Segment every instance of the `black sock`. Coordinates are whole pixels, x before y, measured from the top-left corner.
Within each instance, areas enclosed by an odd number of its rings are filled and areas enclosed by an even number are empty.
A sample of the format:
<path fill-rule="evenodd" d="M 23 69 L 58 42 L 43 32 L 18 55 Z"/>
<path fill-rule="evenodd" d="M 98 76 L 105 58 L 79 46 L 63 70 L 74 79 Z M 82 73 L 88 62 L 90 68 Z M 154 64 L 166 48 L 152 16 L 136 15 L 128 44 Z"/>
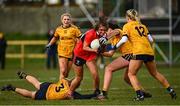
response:
<path fill-rule="evenodd" d="M 136 91 L 137 97 L 141 97 L 144 96 L 143 92 L 140 90 L 138 90 Z"/>
<path fill-rule="evenodd" d="M 98 89 L 97 88 L 94 92 L 94 94 L 99 95 L 100 94 L 100 90 Z"/>
<path fill-rule="evenodd" d="M 8 89 L 12 91 L 15 91 L 16 87 L 12 86 L 14 85 L 9 85 Z"/>
<path fill-rule="evenodd" d="M 24 74 L 23 78 L 26 79 L 26 77 L 29 75 L 25 74 Z"/>
<path fill-rule="evenodd" d="M 16 87 L 13 86 L 12 89 L 12 91 L 15 91 Z"/>
<path fill-rule="evenodd" d="M 172 87 L 171 89 L 170 85 L 168 88 L 166 88 L 169 93 L 170 93 L 174 91 Z"/>
<path fill-rule="evenodd" d="M 107 96 L 107 91 L 102 91 L 103 96 Z"/>

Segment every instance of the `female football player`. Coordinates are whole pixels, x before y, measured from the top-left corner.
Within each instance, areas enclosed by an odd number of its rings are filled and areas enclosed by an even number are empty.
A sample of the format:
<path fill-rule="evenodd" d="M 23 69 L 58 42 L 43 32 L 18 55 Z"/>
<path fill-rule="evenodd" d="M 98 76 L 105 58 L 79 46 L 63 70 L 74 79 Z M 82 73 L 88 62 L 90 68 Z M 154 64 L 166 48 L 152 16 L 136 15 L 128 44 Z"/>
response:
<path fill-rule="evenodd" d="M 132 46 L 130 42 L 128 41 L 119 48 L 118 47 L 119 44 L 116 43 L 122 38 L 122 31 L 123 30 L 119 29 L 119 26 L 115 24 L 109 23 L 108 34 L 114 35 L 116 36 L 113 36 L 110 40 L 110 42 L 112 46 L 112 50 L 102 53 L 103 56 L 107 56 L 110 57 L 114 54 L 116 49 L 118 49 L 122 55 L 122 56 L 119 57 L 114 60 L 109 64 L 105 67 L 104 80 L 103 88 L 102 90 L 102 94 L 98 95 L 98 99 L 105 99 L 107 98 L 107 94 L 111 81 L 113 72 L 117 71 L 121 69 L 126 68 L 126 70 L 124 74 L 124 78 L 125 82 L 131 86 L 132 86 L 129 80 L 128 73 L 128 68 L 129 62 L 132 57 L 132 52 L 131 48 Z M 152 95 L 148 93 L 142 88 L 143 90 L 144 96 L 147 97 L 151 97 Z"/>
<path fill-rule="evenodd" d="M 70 87 L 70 95 L 72 95 L 74 91 L 78 86 L 83 78 L 83 65 L 86 64 L 89 69 L 91 74 L 93 78 L 94 90 L 95 90 L 94 94 L 97 95 L 100 93 L 99 86 L 100 80 L 99 82 L 99 77 L 96 62 L 96 58 L 99 50 L 90 48 L 90 44 L 93 40 L 101 37 L 105 35 L 108 27 L 106 22 L 99 22 L 95 27 L 95 28 L 89 30 L 84 34 L 81 36 L 81 40 L 76 44 L 74 51 L 74 57 L 73 61 L 74 67 L 73 66 L 76 75 Z"/>
<path fill-rule="evenodd" d="M 62 25 L 59 26 L 56 30 L 54 36 L 46 47 L 49 48 L 52 44 L 56 43 L 57 40 L 59 40 L 58 44 L 58 48 L 57 51 L 58 49 L 59 62 L 60 74 L 59 79 L 63 78 L 67 78 L 69 71 L 72 65 L 73 50 L 77 41 L 78 37 L 80 37 L 81 33 L 79 29 L 74 25 L 72 24 L 71 19 L 71 15 L 67 13 L 65 13 L 61 15 L 61 19 Z"/>
<path fill-rule="evenodd" d="M 137 96 L 137 97 L 133 99 L 138 101 L 140 100 L 144 100 L 144 94 L 141 88 L 140 83 L 138 80 L 136 75 L 138 71 L 142 65 L 144 63 L 150 74 L 156 79 L 166 88 L 170 95 L 171 95 L 172 99 L 176 99 L 176 94 L 174 90 L 170 85 L 166 79 L 162 74 L 158 72 L 154 58 L 154 52 L 152 47 L 151 44 L 153 41 L 153 40 L 146 27 L 146 26 L 141 23 L 140 20 L 137 10 L 131 9 L 126 11 L 126 18 L 127 22 L 123 27 L 123 35 L 126 39 L 124 42 L 128 40 L 127 39 L 132 43 L 132 50 L 133 56 L 131 60 L 130 59 L 128 74 L 130 81 L 133 87 L 136 92 Z M 122 41 L 121 43 L 123 44 Z"/>
<path fill-rule="evenodd" d="M 66 79 L 62 79 L 57 82 L 58 83 L 54 83 L 48 82 L 40 83 L 38 79 L 31 75 L 29 75 L 22 71 L 20 71 L 16 74 L 18 75 L 20 79 L 24 79 L 33 85 L 37 90 L 36 91 L 32 91 L 22 88 L 12 86 L 14 85 L 9 84 L 1 88 L 1 91 L 13 91 L 25 97 L 31 98 L 37 100 L 58 100 L 71 99 L 68 94 L 69 90 L 69 87 L 71 83 L 72 82 Z M 73 96 L 74 96 L 74 99 L 90 99 L 94 97 L 94 96 L 95 95 L 91 94 L 82 95 L 77 92 L 75 92 Z"/>

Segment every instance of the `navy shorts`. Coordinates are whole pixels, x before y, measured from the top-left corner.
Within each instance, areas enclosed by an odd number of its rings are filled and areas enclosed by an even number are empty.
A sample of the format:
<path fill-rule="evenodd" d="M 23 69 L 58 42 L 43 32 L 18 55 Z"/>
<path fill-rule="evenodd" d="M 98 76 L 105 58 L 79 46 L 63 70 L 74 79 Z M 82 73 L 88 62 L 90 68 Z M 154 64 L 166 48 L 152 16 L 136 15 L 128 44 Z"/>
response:
<path fill-rule="evenodd" d="M 50 84 L 53 84 L 49 82 L 45 82 L 41 84 L 40 85 L 40 89 L 36 92 L 35 96 L 35 100 L 46 100 L 46 93 L 48 88 Z"/>
<path fill-rule="evenodd" d="M 131 59 L 136 60 L 143 60 L 144 62 L 145 63 L 151 61 L 155 60 L 154 59 L 154 56 L 152 55 L 133 55 L 133 58 Z"/>
<path fill-rule="evenodd" d="M 79 57 L 77 57 L 75 56 L 73 60 L 73 63 L 77 66 L 83 66 L 86 62 L 87 61 Z"/>

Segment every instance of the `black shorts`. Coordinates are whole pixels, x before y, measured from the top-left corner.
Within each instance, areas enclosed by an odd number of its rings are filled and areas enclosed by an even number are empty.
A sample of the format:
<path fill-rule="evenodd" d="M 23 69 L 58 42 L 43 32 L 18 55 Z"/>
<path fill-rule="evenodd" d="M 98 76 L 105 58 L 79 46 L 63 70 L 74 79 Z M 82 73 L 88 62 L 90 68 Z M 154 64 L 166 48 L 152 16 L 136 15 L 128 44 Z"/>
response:
<path fill-rule="evenodd" d="M 48 88 L 50 84 L 51 84 L 53 83 L 45 82 L 41 84 L 40 85 L 40 89 L 36 92 L 35 96 L 35 100 L 46 100 L 46 93 Z"/>
<path fill-rule="evenodd" d="M 73 63 L 78 66 L 83 66 L 86 62 L 87 61 L 79 57 L 77 57 L 75 56 L 73 60 Z"/>
<path fill-rule="evenodd" d="M 122 56 L 125 60 L 130 61 L 132 59 L 133 55 L 134 54 L 126 54 Z"/>
<path fill-rule="evenodd" d="M 131 59 L 136 60 L 143 60 L 146 64 L 146 62 L 153 61 L 154 60 L 154 56 L 152 55 L 133 55 L 133 58 Z"/>

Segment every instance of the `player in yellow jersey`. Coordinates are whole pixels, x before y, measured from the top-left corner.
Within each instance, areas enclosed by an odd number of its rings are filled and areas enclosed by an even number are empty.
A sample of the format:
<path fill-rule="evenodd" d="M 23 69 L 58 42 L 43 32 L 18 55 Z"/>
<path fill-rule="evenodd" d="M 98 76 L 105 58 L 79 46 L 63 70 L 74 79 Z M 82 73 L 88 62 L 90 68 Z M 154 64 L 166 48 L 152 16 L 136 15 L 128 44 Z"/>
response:
<path fill-rule="evenodd" d="M 127 22 L 123 27 L 123 34 L 124 38 L 127 38 L 123 41 L 126 42 L 128 38 L 128 41 L 132 43 L 132 48 L 133 58 L 130 60 L 128 74 L 130 81 L 133 87 L 136 92 L 137 96 L 137 97 L 133 99 L 137 101 L 142 100 L 144 100 L 144 95 L 141 88 L 140 83 L 137 78 L 136 75 L 138 71 L 142 65 L 144 63 L 148 70 L 151 75 L 156 79 L 166 88 L 170 95 L 171 95 L 172 99 L 176 99 L 176 94 L 173 88 L 170 87 L 170 85 L 166 79 L 162 74 L 158 72 L 154 58 L 154 53 L 151 43 L 153 43 L 153 40 L 146 27 L 146 26 L 141 23 L 140 20 L 139 16 L 137 11 L 133 9 L 129 9 L 131 10 L 127 10 L 126 14 L 126 18 Z M 124 43 L 121 41 L 119 46 Z"/>
<path fill-rule="evenodd" d="M 73 50 L 77 41 L 81 34 L 80 30 L 74 25 L 71 22 L 71 15 L 67 13 L 65 13 L 61 15 L 61 19 L 62 25 L 57 28 L 54 34 L 54 36 L 51 40 L 47 46 L 46 44 L 46 48 L 50 49 L 51 45 L 52 45 L 58 41 L 58 48 L 57 48 L 59 60 L 60 74 L 59 79 L 64 78 L 66 78 L 68 75 L 70 69 L 72 65 Z"/>
<path fill-rule="evenodd" d="M 118 42 L 122 37 L 122 31 L 123 30 L 119 29 L 119 26 L 115 24 L 109 23 L 109 28 L 107 33 L 111 34 L 112 38 L 111 37 L 110 42 L 112 47 L 111 50 L 110 50 L 101 54 L 104 56 L 106 56 L 110 57 L 114 54 L 116 49 L 118 49 L 118 50 L 121 54 L 121 56 L 120 56 L 114 60 L 109 64 L 105 67 L 104 80 L 104 82 L 102 92 L 99 96 L 98 94 L 98 99 L 102 100 L 103 99 L 107 99 L 107 95 L 108 91 L 111 81 L 113 72 L 117 71 L 121 69 L 126 68 L 126 70 L 124 74 L 124 78 L 125 82 L 131 86 L 132 86 L 129 79 L 128 74 L 128 68 L 129 62 L 132 57 L 132 52 L 131 48 L 132 46 L 130 42 L 128 41 L 119 48 L 118 47 Z M 152 95 L 148 93 L 142 88 L 143 90 L 143 92 L 146 98 L 148 97 L 152 97 Z M 116 36 L 113 36 L 114 34 Z"/>
<path fill-rule="evenodd" d="M 71 99 L 68 94 L 69 90 L 69 87 L 71 82 L 65 79 L 62 79 L 60 80 L 56 83 L 47 82 L 41 83 L 38 80 L 38 79 L 31 75 L 26 74 L 25 72 L 20 71 L 16 74 L 18 75 L 20 79 L 25 79 L 34 86 L 37 90 L 35 91 L 30 91 L 26 89 L 15 87 L 10 84 L 7 85 L 2 87 L 1 90 L 2 91 L 13 91 L 25 97 L 31 98 L 37 100 L 58 100 Z M 75 91 L 73 95 L 74 99 L 90 99 L 94 97 L 94 95 L 92 94 L 82 95 L 76 92 Z"/>

